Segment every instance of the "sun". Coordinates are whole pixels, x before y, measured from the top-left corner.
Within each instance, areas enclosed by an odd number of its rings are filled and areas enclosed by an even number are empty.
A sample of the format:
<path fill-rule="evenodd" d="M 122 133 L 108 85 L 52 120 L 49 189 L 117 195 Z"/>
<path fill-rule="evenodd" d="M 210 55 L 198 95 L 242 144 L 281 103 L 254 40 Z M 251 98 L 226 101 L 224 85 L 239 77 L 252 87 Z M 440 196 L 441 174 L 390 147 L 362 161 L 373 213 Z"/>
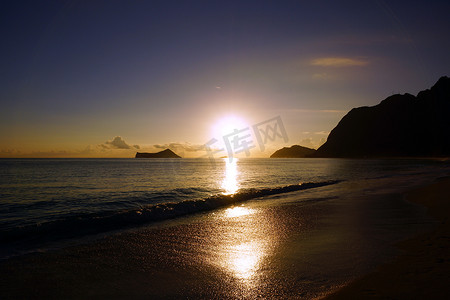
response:
<path fill-rule="evenodd" d="M 231 134 L 236 130 L 241 130 L 245 129 L 249 126 L 247 122 L 243 118 L 233 114 L 229 114 L 229 115 L 224 116 L 217 121 L 212 127 L 212 135 L 215 139 L 222 140 L 224 136 Z"/>

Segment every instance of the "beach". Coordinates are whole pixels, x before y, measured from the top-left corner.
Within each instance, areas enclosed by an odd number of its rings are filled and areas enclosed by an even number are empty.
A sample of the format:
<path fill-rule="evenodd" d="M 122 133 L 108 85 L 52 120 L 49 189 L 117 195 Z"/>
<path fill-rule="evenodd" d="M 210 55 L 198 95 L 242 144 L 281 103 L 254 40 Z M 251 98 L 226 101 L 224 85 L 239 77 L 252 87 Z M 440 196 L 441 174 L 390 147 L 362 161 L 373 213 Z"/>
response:
<path fill-rule="evenodd" d="M 450 41 L 448 37 L 450 1 L 319 1 L 230 1 L 2 1 L 1 17 L 0 160 L 0 299 L 413 299 L 450 299 L 450 229 L 448 224 L 450 192 Z"/>
<path fill-rule="evenodd" d="M 399 272 L 383 271 L 392 276 L 401 276 L 412 281 L 404 283 L 404 289 L 409 289 L 419 277 L 423 287 L 435 287 L 433 295 L 444 295 L 445 286 L 445 273 L 441 272 L 447 264 L 445 249 L 441 245 L 446 233 L 426 212 L 422 202 L 429 206 L 428 196 L 435 195 L 430 211 L 446 215 L 447 179 L 408 195 L 417 196 L 423 195 L 420 205 L 406 201 L 404 194 L 417 184 L 404 180 L 405 187 L 393 189 L 386 184 L 393 178 L 366 180 L 358 185 L 350 182 L 256 199 L 207 212 L 161 222 L 104 236 L 98 236 L 89 241 L 68 243 L 65 247 L 51 248 L 2 261 L 0 267 L 4 275 L 0 280 L 1 299 L 24 298 L 68 299 L 91 298 L 151 298 L 155 299 L 200 298 L 250 299 L 259 298 L 286 299 L 318 299 L 334 294 L 330 297 L 364 297 L 368 294 L 383 297 L 401 298 L 403 294 L 393 283 L 400 280 L 393 279 L 385 281 L 395 290 L 384 289 L 383 282 L 369 279 L 390 266 Z M 436 252 L 416 253 L 420 243 Z M 406 256 L 407 261 L 399 262 L 400 269 L 392 265 Z M 418 238 L 396 244 L 419 233 Z M 429 268 L 437 268 L 427 273 L 422 273 Z M 384 280 L 390 277 L 378 275 Z M 363 283 L 370 284 L 368 289 Z"/>
<path fill-rule="evenodd" d="M 428 231 L 413 238 L 401 242 L 396 245 L 403 252 L 390 263 L 380 266 L 375 272 L 361 278 L 338 291 L 326 299 L 447 299 L 450 295 L 449 277 L 450 271 L 450 258 L 449 254 L 450 244 L 450 226 L 449 221 L 450 201 L 450 193 L 449 188 L 450 178 L 446 177 L 438 180 L 433 184 L 411 191 L 405 195 L 407 200 L 425 206 L 429 214 L 438 220 L 438 224 Z"/>

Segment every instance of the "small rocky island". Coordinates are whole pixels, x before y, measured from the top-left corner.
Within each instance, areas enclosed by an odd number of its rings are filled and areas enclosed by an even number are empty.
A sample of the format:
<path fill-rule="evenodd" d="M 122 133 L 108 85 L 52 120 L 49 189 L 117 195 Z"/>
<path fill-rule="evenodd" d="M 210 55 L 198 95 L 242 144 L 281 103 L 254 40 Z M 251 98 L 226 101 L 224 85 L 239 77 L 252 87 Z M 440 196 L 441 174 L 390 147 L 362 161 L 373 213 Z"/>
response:
<path fill-rule="evenodd" d="M 147 153 L 141 152 L 143 153 L 137 152 L 135 158 L 182 158 L 169 149 L 167 149 L 156 153 Z"/>

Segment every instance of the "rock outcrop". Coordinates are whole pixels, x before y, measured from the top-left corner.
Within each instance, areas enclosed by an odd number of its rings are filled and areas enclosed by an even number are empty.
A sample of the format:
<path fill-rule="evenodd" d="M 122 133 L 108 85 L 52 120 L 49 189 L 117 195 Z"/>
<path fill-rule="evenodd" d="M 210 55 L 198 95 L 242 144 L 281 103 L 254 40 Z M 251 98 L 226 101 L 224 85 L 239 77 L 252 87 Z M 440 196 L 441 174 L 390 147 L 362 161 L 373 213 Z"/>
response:
<path fill-rule="evenodd" d="M 390 96 L 374 107 L 361 107 L 352 109 L 348 114 L 344 116 L 335 128 L 330 133 L 327 140 L 312 156 L 317 157 L 411 157 L 450 156 L 450 78 L 442 77 L 432 88 L 421 92 L 416 96 L 408 94 Z"/>
<path fill-rule="evenodd" d="M 285 147 L 281 149 L 278 150 L 271 155 L 270 158 L 301 158 L 311 156 L 317 150 L 297 145 L 294 145 L 290 147 Z"/>

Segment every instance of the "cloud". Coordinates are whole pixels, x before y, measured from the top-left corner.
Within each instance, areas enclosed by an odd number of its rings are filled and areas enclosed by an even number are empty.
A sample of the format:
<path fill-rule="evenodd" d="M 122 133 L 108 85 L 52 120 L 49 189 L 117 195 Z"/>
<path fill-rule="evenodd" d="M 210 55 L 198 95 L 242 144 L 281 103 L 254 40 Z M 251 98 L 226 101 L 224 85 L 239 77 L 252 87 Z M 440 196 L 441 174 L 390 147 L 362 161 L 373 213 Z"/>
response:
<path fill-rule="evenodd" d="M 306 113 L 339 113 L 339 114 L 343 113 L 347 113 L 349 111 L 345 110 L 327 109 L 298 109 L 295 108 L 291 109 L 286 109 L 291 112 Z"/>
<path fill-rule="evenodd" d="M 321 57 L 323 58 L 318 58 L 311 60 L 310 65 L 314 66 L 327 67 L 355 67 L 353 66 L 361 67 L 365 66 L 369 64 L 369 61 L 362 59 L 358 59 L 343 57 Z M 322 72 L 322 78 L 324 76 L 323 74 L 327 74 Z M 320 77 L 320 75 L 317 76 Z"/>
<path fill-rule="evenodd" d="M 306 138 L 301 140 L 299 144 L 299 145 L 310 148 L 316 149 L 318 148 L 325 143 L 327 139 L 326 137 L 323 137 L 319 140 L 311 138 Z"/>
<path fill-rule="evenodd" d="M 331 132 L 325 131 L 320 131 L 318 132 L 314 132 L 314 134 L 319 135 L 327 135 Z"/>
<path fill-rule="evenodd" d="M 312 148 L 316 148 L 316 146 L 313 142 L 312 138 L 305 138 L 300 141 L 300 145 L 305 147 Z"/>
<path fill-rule="evenodd" d="M 101 144 L 88 145 L 82 149 L 60 149 L 38 150 L 21 150 L 10 148 L 4 148 L 0 149 L 0 157 L 37 158 L 48 158 L 52 157 L 54 158 L 77 157 L 132 157 L 132 152 L 142 148 L 138 145 L 130 145 L 118 135 L 111 140 Z M 123 151 L 123 149 L 130 150 L 128 151 Z"/>
<path fill-rule="evenodd" d="M 324 137 L 323 136 L 319 142 L 318 147 L 322 146 L 327 140 L 328 139 Z"/>
<path fill-rule="evenodd" d="M 0 155 L 8 155 L 21 154 L 21 151 L 19 150 L 14 149 L 10 148 L 6 148 L 8 149 L 1 149 L 0 151 Z"/>
<path fill-rule="evenodd" d="M 140 146 L 138 145 L 131 145 L 127 144 L 123 138 L 119 136 L 115 136 L 113 140 L 105 142 L 105 143 L 99 146 L 105 149 L 140 149 Z"/>
<path fill-rule="evenodd" d="M 334 78 L 333 76 L 328 73 L 314 73 L 312 76 L 313 79 L 320 80 L 329 80 Z"/>

